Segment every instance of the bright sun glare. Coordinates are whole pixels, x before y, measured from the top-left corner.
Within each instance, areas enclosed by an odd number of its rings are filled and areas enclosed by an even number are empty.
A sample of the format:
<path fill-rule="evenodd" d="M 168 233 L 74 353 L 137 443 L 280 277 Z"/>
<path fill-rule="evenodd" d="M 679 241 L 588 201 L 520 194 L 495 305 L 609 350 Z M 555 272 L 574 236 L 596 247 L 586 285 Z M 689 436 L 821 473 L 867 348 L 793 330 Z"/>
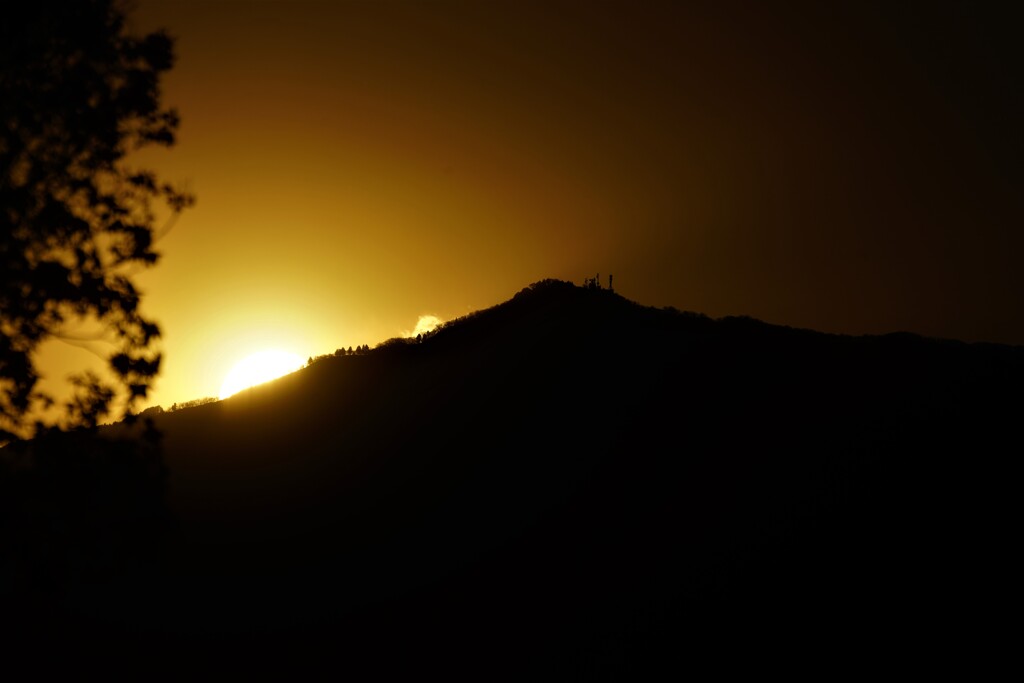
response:
<path fill-rule="evenodd" d="M 224 399 L 247 388 L 272 380 L 295 371 L 303 366 L 303 361 L 301 357 L 292 353 L 276 350 L 267 350 L 250 355 L 235 365 L 225 379 L 220 389 L 219 399 Z"/>

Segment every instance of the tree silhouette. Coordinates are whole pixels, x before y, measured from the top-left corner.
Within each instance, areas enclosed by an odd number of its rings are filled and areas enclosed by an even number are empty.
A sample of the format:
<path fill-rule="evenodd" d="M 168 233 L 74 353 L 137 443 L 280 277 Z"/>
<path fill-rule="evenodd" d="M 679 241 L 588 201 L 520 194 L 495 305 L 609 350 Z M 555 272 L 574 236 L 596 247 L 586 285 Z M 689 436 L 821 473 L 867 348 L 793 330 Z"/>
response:
<path fill-rule="evenodd" d="M 42 424 L 29 419 L 36 407 L 52 405 L 53 399 L 38 390 L 34 353 L 47 338 L 67 338 L 69 326 L 91 320 L 100 322 L 106 330 L 100 338 L 114 345 L 107 358 L 113 382 L 86 372 L 73 380 L 74 396 L 65 406 L 66 426 L 94 426 L 120 395 L 126 399 L 125 411 L 145 396 L 159 368 L 160 354 L 153 347 L 160 328 L 139 311 L 140 294 L 131 280 L 135 272 L 158 261 L 154 247 L 156 212 L 162 207 L 173 217 L 193 202 L 192 196 L 158 179 L 154 172 L 130 166 L 129 154 L 150 145 L 172 146 L 179 119 L 175 110 L 160 106 L 160 76 L 173 66 L 172 40 L 163 31 L 137 37 L 126 34 L 124 9 L 113 0 L 58 3 L 43 1 L 6 6 L 0 28 L 0 351 L 0 441 L 30 433 Z"/>

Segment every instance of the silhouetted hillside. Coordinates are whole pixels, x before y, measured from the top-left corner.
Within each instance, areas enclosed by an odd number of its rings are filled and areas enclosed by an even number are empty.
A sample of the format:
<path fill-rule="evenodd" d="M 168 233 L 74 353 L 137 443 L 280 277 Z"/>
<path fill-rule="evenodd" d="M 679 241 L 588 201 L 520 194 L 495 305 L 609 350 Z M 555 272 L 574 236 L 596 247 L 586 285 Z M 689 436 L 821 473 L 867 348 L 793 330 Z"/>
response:
<path fill-rule="evenodd" d="M 234 653 L 245 669 L 256 651 L 330 653 L 385 669 L 472 662 L 484 678 L 540 670 L 565 675 L 629 675 L 654 664 L 685 668 L 718 656 L 722 666 L 757 666 L 765 656 L 840 667 L 877 664 L 894 655 L 907 663 L 944 650 L 946 665 L 976 666 L 977 644 L 1003 637 L 985 624 L 1008 583 L 1004 553 L 1011 525 L 1000 511 L 1017 446 L 1024 349 L 927 339 L 907 334 L 849 337 L 645 307 L 607 291 L 547 280 L 525 289 L 509 301 L 446 325 L 419 342 L 396 340 L 366 354 L 325 358 L 302 371 L 220 402 L 158 415 L 174 530 L 164 538 L 160 558 L 129 578 L 68 593 L 65 623 L 100 638 L 119 637 L 146 651 L 170 644 L 189 659 Z"/>

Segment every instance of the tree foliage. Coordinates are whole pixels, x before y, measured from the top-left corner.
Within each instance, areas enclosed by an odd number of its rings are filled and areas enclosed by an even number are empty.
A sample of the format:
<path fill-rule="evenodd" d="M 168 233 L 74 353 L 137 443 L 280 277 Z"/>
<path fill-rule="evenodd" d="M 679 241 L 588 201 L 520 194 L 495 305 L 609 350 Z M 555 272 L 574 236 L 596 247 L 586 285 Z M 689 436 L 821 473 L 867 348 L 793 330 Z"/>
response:
<path fill-rule="evenodd" d="M 218 402 L 220 400 L 216 397 L 205 397 L 173 404 L 169 411 L 170 412 L 174 412 L 200 406 Z"/>
<path fill-rule="evenodd" d="M 121 395 L 126 401 L 126 410 L 145 396 L 159 369 L 158 325 L 140 312 L 140 294 L 131 278 L 140 268 L 153 265 L 159 256 L 154 249 L 156 214 L 163 207 L 172 217 L 192 203 L 191 195 L 159 179 L 153 171 L 131 166 L 130 155 L 143 147 L 173 145 L 179 121 L 177 112 L 160 104 L 160 79 L 173 63 L 172 39 L 163 31 L 135 37 L 127 32 L 125 9 L 113 0 L 85 0 L 73 3 L 12 3 L 0 24 L 0 439 L 32 431 L 29 417 L 37 407 L 51 405 L 54 399 L 38 390 L 39 373 L 33 358 L 42 341 L 67 334 L 68 327 L 89 319 L 101 322 L 114 346 L 106 357 L 113 381 L 85 373 L 73 379 L 74 395 L 64 407 L 67 426 L 93 426 Z"/>

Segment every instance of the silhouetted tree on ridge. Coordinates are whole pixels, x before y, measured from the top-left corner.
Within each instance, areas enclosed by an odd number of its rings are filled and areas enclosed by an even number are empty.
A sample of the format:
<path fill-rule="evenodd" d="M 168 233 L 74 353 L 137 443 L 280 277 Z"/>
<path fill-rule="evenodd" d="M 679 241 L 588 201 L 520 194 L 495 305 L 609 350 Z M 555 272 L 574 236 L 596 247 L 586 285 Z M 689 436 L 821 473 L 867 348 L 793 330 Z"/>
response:
<path fill-rule="evenodd" d="M 219 401 L 220 399 L 213 397 L 202 397 L 204 398 L 195 399 L 173 404 L 168 412 L 173 412 L 199 406 L 211 404 Z"/>

